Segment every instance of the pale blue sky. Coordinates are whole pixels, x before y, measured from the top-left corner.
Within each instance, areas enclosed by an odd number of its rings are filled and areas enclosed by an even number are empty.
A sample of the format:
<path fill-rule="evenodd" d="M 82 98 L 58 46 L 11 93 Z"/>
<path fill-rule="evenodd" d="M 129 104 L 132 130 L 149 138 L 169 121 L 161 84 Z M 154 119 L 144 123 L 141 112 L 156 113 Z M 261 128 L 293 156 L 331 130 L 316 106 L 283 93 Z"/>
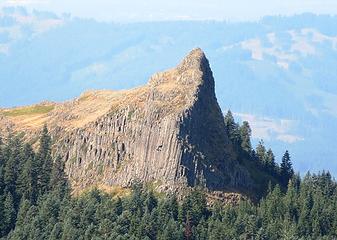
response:
<path fill-rule="evenodd" d="M 65 12 L 78 17 L 94 18 L 98 20 L 123 22 L 136 21 L 180 20 L 182 19 L 197 20 L 206 20 L 204 19 L 237 21 L 244 20 L 256 20 L 266 15 L 292 15 L 298 13 L 308 12 L 328 14 L 337 14 L 337 0 L 202 0 L 141 0 L 51 0 L 0 0 L 0 6 L 5 6 L 22 5 L 28 8 L 35 8 L 41 10 L 47 10 L 59 13 Z"/>

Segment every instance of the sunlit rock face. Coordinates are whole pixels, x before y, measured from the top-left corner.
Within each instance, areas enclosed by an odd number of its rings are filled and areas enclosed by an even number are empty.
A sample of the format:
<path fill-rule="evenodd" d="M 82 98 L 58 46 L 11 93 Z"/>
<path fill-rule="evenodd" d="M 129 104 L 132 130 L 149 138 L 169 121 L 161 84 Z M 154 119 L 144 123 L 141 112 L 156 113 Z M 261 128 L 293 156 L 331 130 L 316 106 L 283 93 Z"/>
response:
<path fill-rule="evenodd" d="M 71 181 L 74 191 L 78 191 L 94 185 L 122 186 L 127 187 L 135 181 L 154 183 L 157 189 L 163 191 L 178 191 L 183 188 L 197 185 L 201 185 L 212 191 L 225 191 L 231 189 L 250 188 L 251 182 L 248 172 L 240 165 L 225 132 L 223 116 L 215 95 L 214 79 L 207 59 L 201 49 L 193 49 L 176 68 L 153 75 L 146 86 L 124 91 L 94 91 L 85 93 L 75 100 L 60 104 L 46 103 L 30 107 L 34 109 L 46 109 L 40 114 L 26 116 L 11 114 L 10 110 L 5 110 L 5 118 L 8 126 L 18 131 L 24 130 L 30 133 L 29 138 L 38 132 L 43 124 L 47 124 L 54 140 L 54 154 L 63 156 L 66 166 L 66 170 Z"/>

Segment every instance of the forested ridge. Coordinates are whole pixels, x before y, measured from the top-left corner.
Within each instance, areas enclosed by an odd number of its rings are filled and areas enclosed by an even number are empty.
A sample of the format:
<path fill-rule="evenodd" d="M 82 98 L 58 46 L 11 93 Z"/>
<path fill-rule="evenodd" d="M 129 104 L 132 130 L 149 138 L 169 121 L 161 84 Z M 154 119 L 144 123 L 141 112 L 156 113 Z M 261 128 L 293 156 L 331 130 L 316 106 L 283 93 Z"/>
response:
<path fill-rule="evenodd" d="M 240 153 L 279 180 L 279 185 L 273 185 L 271 180 L 266 195 L 257 202 L 243 201 L 238 206 L 224 206 L 219 202 L 209 206 L 201 186 L 193 190 L 181 202 L 173 195 L 163 196 L 138 183 L 134 184 L 130 195 L 122 197 L 114 196 L 94 189 L 77 197 L 71 196 L 61 157 L 52 158 L 51 153 L 52 142 L 46 127 L 42 131 L 39 147 L 36 151 L 19 136 L 11 136 L 0 142 L 0 239 L 335 239 L 337 235 L 337 183 L 327 171 L 317 174 L 308 174 L 302 178 L 294 174 L 288 151 L 284 155 L 280 166 L 276 163 L 271 150 L 266 150 L 262 142 L 253 151 L 250 141 L 250 129 L 247 121 L 241 125 L 235 123 L 229 111 L 226 117 L 226 130 Z"/>

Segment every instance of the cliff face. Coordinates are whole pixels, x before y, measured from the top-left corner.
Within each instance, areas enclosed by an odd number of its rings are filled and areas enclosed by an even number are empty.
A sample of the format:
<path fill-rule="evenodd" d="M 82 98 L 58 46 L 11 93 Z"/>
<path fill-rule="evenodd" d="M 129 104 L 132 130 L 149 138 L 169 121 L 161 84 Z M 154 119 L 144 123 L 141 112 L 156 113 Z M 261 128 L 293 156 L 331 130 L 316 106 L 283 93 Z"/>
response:
<path fill-rule="evenodd" d="M 144 182 L 155 183 L 158 189 L 166 191 L 176 190 L 182 187 L 191 186 L 202 184 L 212 191 L 224 191 L 232 189 L 249 189 L 251 182 L 248 172 L 239 163 L 225 132 L 223 116 L 215 95 L 213 76 L 208 61 L 203 53 L 199 48 L 191 51 L 176 68 L 153 75 L 146 86 L 126 91 L 103 91 L 89 92 L 74 100 L 63 104 L 46 103 L 38 106 L 51 110 L 38 114 L 20 114 L 20 109 L 8 109 L 2 111 L 2 122 L 16 131 L 24 130 L 33 135 L 46 123 L 50 129 L 55 142 L 54 153 L 63 156 L 66 163 L 66 169 L 74 189 L 79 190 L 95 184 L 128 186 L 135 180 Z M 12 113 L 19 110 L 17 114 Z"/>

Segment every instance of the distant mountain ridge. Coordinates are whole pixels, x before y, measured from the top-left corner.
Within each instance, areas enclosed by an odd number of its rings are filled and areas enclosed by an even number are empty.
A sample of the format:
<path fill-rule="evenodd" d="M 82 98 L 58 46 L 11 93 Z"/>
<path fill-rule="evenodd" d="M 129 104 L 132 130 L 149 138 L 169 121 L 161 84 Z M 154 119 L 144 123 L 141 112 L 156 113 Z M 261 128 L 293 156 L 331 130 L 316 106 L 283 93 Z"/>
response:
<path fill-rule="evenodd" d="M 0 18 L 0 64 L 5 67 L 0 68 L 0 106 L 4 107 L 36 103 L 46 99 L 54 101 L 61 101 L 72 98 L 89 89 L 126 89 L 144 84 L 153 72 L 171 67 L 190 49 L 197 46 L 203 47 L 210 60 L 217 83 L 217 92 L 219 103 L 224 111 L 228 108 L 234 111 L 239 119 L 251 121 L 255 140 L 264 139 L 266 143 L 274 149 L 279 157 L 288 147 L 293 157 L 295 168 L 303 172 L 310 170 L 332 169 L 332 173 L 336 176 L 337 165 L 336 161 L 337 151 L 334 145 L 334 133 L 337 128 L 337 112 L 336 57 L 337 20 L 335 16 L 306 14 L 290 17 L 267 17 L 258 22 L 252 23 L 198 22 L 168 22 L 124 24 L 110 24 L 40 12 L 28 12 L 21 8 L 9 8 L 2 11 Z"/>

